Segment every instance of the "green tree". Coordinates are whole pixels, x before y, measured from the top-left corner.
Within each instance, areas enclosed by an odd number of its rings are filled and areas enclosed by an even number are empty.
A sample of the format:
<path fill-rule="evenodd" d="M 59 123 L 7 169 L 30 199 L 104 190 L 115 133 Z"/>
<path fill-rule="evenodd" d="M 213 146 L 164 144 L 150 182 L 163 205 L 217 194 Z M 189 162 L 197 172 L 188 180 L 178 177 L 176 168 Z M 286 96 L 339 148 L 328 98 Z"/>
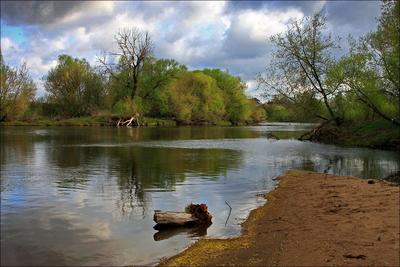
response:
<path fill-rule="evenodd" d="M 377 30 L 361 38 L 359 42 L 352 41 L 352 49 L 348 55 L 344 57 L 336 64 L 332 66 L 328 74 L 328 84 L 340 85 L 344 90 L 348 101 L 356 101 L 365 106 L 362 110 L 365 112 L 366 107 L 380 117 L 391 122 L 396 125 L 400 125 L 400 59 L 400 3 L 396 1 L 384 1 L 382 7 L 382 11 Z M 354 106 L 347 104 L 347 107 L 353 111 L 351 115 L 360 112 L 354 112 Z"/>
<path fill-rule="evenodd" d="M 207 122 L 214 123 L 221 119 L 225 114 L 223 95 L 221 91 L 218 87 L 215 80 L 209 76 L 208 76 L 198 71 L 196 72 L 186 72 L 181 74 L 179 78 L 171 82 L 168 88 L 169 102 L 171 115 L 176 118 L 177 121 L 182 123 L 199 122 Z"/>
<path fill-rule="evenodd" d="M 250 100 L 251 110 L 251 114 L 250 119 L 251 117 L 252 122 L 257 122 L 257 123 L 265 120 L 266 118 L 266 112 L 264 108 L 257 98 L 255 98 Z"/>
<path fill-rule="evenodd" d="M 349 119 L 354 119 L 355 114 L 362 116 L 361 112 L 367 114 L 369 109 L 381 117 L 397 125 L 400 125 L 398 118 L 399 114 L 399 99 L 390 95 L 385 93 L 387 89 L 382 89 L 385 85 L 383 84 L 380 76 L 379 75 L 369 62 L 369 56 L 365 54 L 353 54 L 343 58 L 337 63 L 329 74 L 328 81 L 338 83 L 343 87 L 344 94 L 334 100 L 344 115 Z M 355 102 L 360 103 L 356 106 L 354 106 Z M 337 102 L 341 99 L 341 103 Z M 358 111 L 354 108 L 358 107 Z"/>
<path fill-rule="evenodd" d="M 56 67 L 51 69 L 49 72 L 45 82 L 45 88 L 48 94 L 48 98 L 49 102 L 54 104 L 57 108 L 58 115 L 73 116 L 80 116 L 90 114 L 100 107 L 104 98 L 104 87 L 102 81 L 101 76 L 94 71 L 90 66 L 88 62 L 84 59 L 73 58 L 68 55 L 60 55 L 58 59 L 58 63 Z"/>
<path fill-rule="evenodd" d="M 201 72 L 215 79 L 217 85 L 222 92 L 224 97 L 226 114 L 225 119 L 229 120 L 232 124 L 236 124 L 240 122 L 243 122 L 249 119 L 252 113 L 252 105 L 250 101 L 244 93 L 246 86 L 239 77 L 235 77 L 231 75 L 227 72 L 216 69 L 206 69 Z"/>
<path fill-rule="evenodd" d="M 311 109 L 306 106 L 301 106 L 316 117 L 326 120 L 333 120 L 337 125 L 341 124 L 342 120 L 332 105 L 331 100 L 338 92 L 340 88 L 336 85 L 332 86 L 326 83 L 327 72 L 335 61 L 330 52 L 337 47 L 336 41 L 330 35 L 325 33 L 326 23 L 326 19 L 320 12 L 311 17 L 307 17 L 301 20 L 295 20 L 288 26 L 288 30 L 284 33 L 273 36 L 271 40 L 276 47 L 273 60 L 268 68 L 268 72 L 266 76 L 259 76 L 259 84 L 265 87 L 266 95 L 277 94 L 284 96 L 297 105 L 302 105 L 302 103 L 297 101 L 296 95 L 306 92 L 323 102 L 327 115 Z"/>
<path fill-rule="evenodd" d="M 178 78 L 181 73 L 187 71 L 186 66 L 180 64 L 176 61 L 171 59 L 161 59 L 149 58 L 143 65 L 142 75 L 139 81 L 139 89 L 138 96 L 143 99 L 144 111 L 147 115 L 155 117 L 166 116 L 169 111 L 168 104 L 167 85 L 174 79 Z"/>
<path fill-rule="evenodd" d="M 29 109 L 29 104 L 33 101 L 35 94 L 36 90 L 36 86 L 33 81 L 29 74 L 27 67 L 25 63 L 17 68 L 12 68 L 6 65 L 0 51 L 0 121 L 5 121 L 3 120 L 17 118 L 23 115 Z"/>

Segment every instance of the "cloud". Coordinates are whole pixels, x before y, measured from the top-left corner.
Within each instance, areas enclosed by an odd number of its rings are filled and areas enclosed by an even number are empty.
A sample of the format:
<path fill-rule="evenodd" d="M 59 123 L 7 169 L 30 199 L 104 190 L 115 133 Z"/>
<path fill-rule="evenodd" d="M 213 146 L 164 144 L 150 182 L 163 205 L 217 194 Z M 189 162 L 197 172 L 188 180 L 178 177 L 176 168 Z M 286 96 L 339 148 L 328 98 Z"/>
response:
<path fill-rule="evenodd" d="M 141 2 L 77 1 L 62 2 L 52 1 L 1 1 L 1 41 L 3 56 L 8 63 L 17 64 L 25 60 L 31 66 L 35 80 L 40 80 L 55 63 L 59 54 L 66 53 L 78 58 L 86 57 L 91 64 L 96 64 L 96 56 L 102 52 L 116 50 L 114 36 L 118 29 L 125 27 L 136 27 L 150 32 L 155 45 L 155 57 L 172 58 L 186 65 L 191 69 L 206 67 L 228 69 L 233 75 L 238 75 L 253 88 L 255 76 L 265 68 L 271 55 L 272 47 L 268 40 L 271 35 L 284 31 L 289 20 L 310 15 L 323 9 L 328 18 L 328 25 L 333 34 L 345 37 L 349 34 L 359 36 L 373 29 L 376 24 L 375 18 L 379 15 L 379 2 L 292 1 L 258 1 L 200 2 L 190 1 L 186 2 L 146 1 Z M 39 89 L 39 94 L 43 94 L 43 89 Z"/>
<path fill-rule="evenodd" d="M 1 1 L 1 17 L 10 24 L 26 24 L 51 25 L 49 26 L 59 25 L 76 21 L 89 16 L 100 16 L 113 11 L 114 2 L 104 1 Z"/>
<path fill-rule="evenodd" d="M 9 53 L 16 53 L 14 52 L 19 50 L 19 49 L 18 45 L 13 42 L 10 38 L 6 37 L 2 37 L 1 40 L 1 49 L 2 53 L 8 54 Z"/>
<path fill-rule="evenodd" d="M 238 58 L 248 58 L 261 56 L 267 52 L 267 43 L 269 42 L 268 38 L 278 33 L 285 31 L 287 22 L 292 19 L 299 19 L 303 17 L 303 14 L 299 11 L 295 9 L 292 9 L 282 12 L 263 10 L 259 11 L 253 10 L 246 10 L 237 12 L 233 17 L 231 25 L 226 35 L 226 38 L 224 44 L 224 49 L 229 57 Z"/>

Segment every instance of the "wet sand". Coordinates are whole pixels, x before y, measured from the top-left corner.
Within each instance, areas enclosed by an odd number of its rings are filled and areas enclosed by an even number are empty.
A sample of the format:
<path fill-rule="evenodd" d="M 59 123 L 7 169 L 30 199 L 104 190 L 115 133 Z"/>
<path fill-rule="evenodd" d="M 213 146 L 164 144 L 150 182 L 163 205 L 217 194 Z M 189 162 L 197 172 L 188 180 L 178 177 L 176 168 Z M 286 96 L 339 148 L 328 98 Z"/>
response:
<path fill-rule="evenodd" d="M 399 244 L 400 230 L 399 199 L 400 187 L 384 182 L 375 181 L 371 184 L 366 180 L 345 176 L 337 176 L 296 170 L 290 171 L 280 177 L 279 186 L 273 191 L 266 195 L 267 203 L 262 207 L 252 211 L 248 219 L 243 225 L 242 235 L 237 238 L 220 240 L 216 239 L 202 239 L 181 253 L 161 263 L 161 265 L 176 266 L 181 265 L 186 266 L 191 265 L 210 266 L 214 265 L 257 266 L 366 266 L 399 266 L 400 249 Z"/>

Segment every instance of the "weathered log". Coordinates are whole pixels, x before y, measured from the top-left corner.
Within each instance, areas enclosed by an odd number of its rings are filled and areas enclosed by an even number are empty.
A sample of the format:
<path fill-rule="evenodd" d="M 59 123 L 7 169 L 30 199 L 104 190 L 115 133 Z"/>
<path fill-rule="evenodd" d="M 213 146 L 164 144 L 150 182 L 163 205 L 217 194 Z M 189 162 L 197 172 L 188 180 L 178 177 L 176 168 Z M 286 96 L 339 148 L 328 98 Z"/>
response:
<path fill-rule="evenodd" d="M 174 225 L 182 226 L 186 224 L 193 223 L 199 220 L 199 219 L 195 217 L 191 214 L 192 213 L 167 211 L 155 210 L 154 216 L 154 220 L 157 224 Z"/>
<path fill-rule="evenodd" d="M 200 225 L 208 227 L 211 223 L 212 216 L 209 214 L 207 204 L 191 204 L 186 207 L 186 212 L 179 212 L 167 211 L 155 210 L 154 217 L 154 221 L 157 223 L 156 228 L 163 226 L 182 226 L 195 225 L 199 226 Z"/>

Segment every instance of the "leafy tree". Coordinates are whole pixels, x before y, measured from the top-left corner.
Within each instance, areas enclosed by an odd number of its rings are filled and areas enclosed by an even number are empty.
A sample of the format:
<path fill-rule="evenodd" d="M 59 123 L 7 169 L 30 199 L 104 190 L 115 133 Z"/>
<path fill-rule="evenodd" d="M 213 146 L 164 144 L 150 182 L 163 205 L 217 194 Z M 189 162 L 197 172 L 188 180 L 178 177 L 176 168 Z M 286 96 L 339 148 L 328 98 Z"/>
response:
<path fill-rule="evenodd" d="M 249 119 L 252 112 L 252 105 L 249 100 L 244 93 L 246 86 L 238 77 L 235 77 L 226 72 L 222 71 L 218 69 L 206 69 L 201 72 L 215 79 L 216 83 L 219 88 L 223 93 L 224 98 L 225 102 L 226 118 L 229 121 L 234 124 L 245 121 Z"/>
<path fill-rule="evenodd" d="M 336 43 L 329 34 L 324 33 L 326 23 L 326 19 L 320 12 L 311 17 L 307 17 L 301 20 L 295 20 L 288 26 L 288 30 L 284 33 L 273 36 L 271 40 L 277 48 L 274 54 L 274 59 L 268 68 L 268 72 L 266 77 L 259 76 L 259 81 L 266 89 L 266 95 L 273 94 L 279 94 L 285 97 L 294 103 L 303 107 L 317 117 L 326 120 L 333 120 L 337 125 L 341 124 L 342 120 L 335 110 L 330 100 L 338 93 L 339 87 L 335 85 L 326 83 L 327 72 L 334 62 L 331 51 L 337 47 Z M 327 112 L 327 116 L 324 114 L 310 108 L 297 101 L 296 96 L 305 92 L 322 101 Z"/>
<path fill-rule="evenodd" d="M 54 103 L 58 110 L 58 114 L 68 116 L 75 116 L 88 115 L 97 109 L 102 103 L 104 96 L 104 90 L 101 77 L 91 68 L 88 62 L 84 59 L 73 58 L 68 55 L 60 55 L 58 59 L 58 65 L 49 71 L 45 84 L 45 88 L 48 94 L 48 98 L 49 102 Z"/>
<path fill-rule="evenodd" d="M 0 121 L 3 121 L 9 118 L 17 118 L 21 116 L 28 110 L 30 102 L 33 101 L 36 91 L 36 87 L 32 79 L 29 74 L 28 70 L 25 63 L 18 68 L 12 68 L 6 65 L 0 51 L 0 117 Z"/>
<path fill-rule="evenodd" d="M 225 113 L 223 95 L 221 91 L 218 87 L 214 79 L 200 72 L 186 72 L 181 74 L 179 78 L 173 81 L 169 86 L 168 90 L 170 111 L 172 116 L 176 117 L 176 120 L 182 123 L 188 123 L 192 121 L 199 122 L 216 122 L 222 118 Z"/>
<path fill-rule="evenodd" d="M 329 74 L 329 80 L 340 84 L 345 92 L 346 100 L 342 100 L 343 103 L 341 108 L 344 116 L 346 113 L 345 109 L 349 109 L 353 113 L 348 113 L 348 118 L 352 117 L 356 112 L 361 116 L 361 111 L 367 115 L 369 109 L 383 118 L 397 125 L 400 125 L 400 121 L 393 118 L 399 115 L 399 100 L 385 93 L 386 89 L 381 89 L 386 85 L 383 85 L 381 79 L 375 69 L 368 63 L 369 57 L 364 54 L 353 54 L 341 59 L 335 66 Z M 360 103 L 365 107 L 358 105 L 359 111 L 355 111 L 354 102 Z M 334 100 L 337 102 L 338 98 Z"/>
<path fill-rule="evenodd" d="M 250 100 L 251 110 L 251 115 L 250 117 L 253 122 L 260 122 L 265 120 L 266 118 L 266 111 L 258 100 L 259 99 L 252 99 Z"/>
<path fill-rule="evenodd" d="M 381 89 L 385 95 L 400 99 L 400 29 L 400 5 L 399 1 L 389 1 L 391 0 L 382 2 L 382 12 L 378 22 L 378 27 L 377 31 L 370 33 L 362 41 L 363 48 L 368 52 L 371 57 L 371 62 L 373 67 L 377 72 L 382 85 Z"/>
<path fill-rule="evenodd" d="M 143 65 L 142 75 L 139 81 L 139 89 L 138 95 L 143 99 L 143 103 L 146 114 L 157 117 L 164 116 L 168 113 L 168 97 L 166 91 L 167 85 L 174 79 L 178 78 L 180 73 L 187 71 L 186 66 L 180 65 L 177 61 L 170 59 L 161 59 L 149 58 Z"/>
<path fill-rule="evenodd" d="M 340 85 L 346 92 L 346 96 L 349 101 L 357 101 L 361 104 L 367 108 L 382 118 L 391 122 L 396 125 L 400 125 L 400 63 L 399 57 L 400 43 L 400 2 L 390 1 L 383 2 L 382 11 L 377 31 L 371 33 L 360 39 L 358 44 L 354 41 L 351 43 L 353 48 L 348 55 L 344 57 L 336 64 L 332 66 L 328 74 L 328 83 Z M 354 111 L 354 107 L 349 102 L 346 106 Z"/>

